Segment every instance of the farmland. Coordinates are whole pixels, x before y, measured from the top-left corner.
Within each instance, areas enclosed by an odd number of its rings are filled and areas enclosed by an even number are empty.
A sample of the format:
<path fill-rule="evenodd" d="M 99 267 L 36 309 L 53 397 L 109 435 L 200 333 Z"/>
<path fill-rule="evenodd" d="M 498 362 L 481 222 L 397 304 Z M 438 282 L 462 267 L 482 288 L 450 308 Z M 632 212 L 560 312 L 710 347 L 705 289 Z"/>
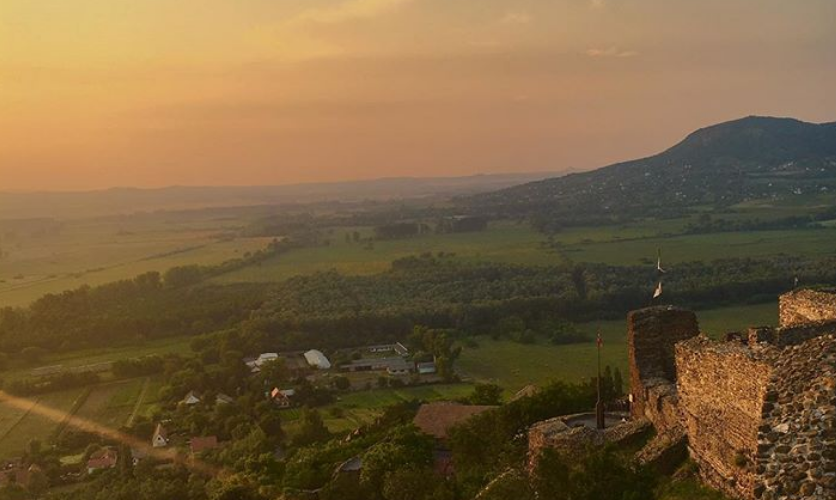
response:
<path fill-rule="evenodd" d="M 262 248 L 268 243 L 268 238 L 236 238 L 231 235 L 243 222 L 236 219 L 211 220 L 207 214 L 204 219 L 182 221 L 174 217 L 118 218 L 73 220 L 61 222 L 41 220 L 15 224 L 0 221 L 0 306 L 25 305 L 47 293 L 55 293 L 85 285 L 96 285 L 127 278 L 149 271 L 163 272 L 172 267 L 189 264 L 216 264 Z"/>
<path fill-rule="evenodd" d="M 139 378 L 122 381 L 106 383 L 84 388 L 71 389 L 29 398 L 23 408 L 0 402 L 0 457 L 7 457 L 20 454 L 30 440 L 37 439 L 44 442 L 58 431 L 65 420 L 71 416 L 93 422 L 114 430 L 126 425 L 136 410 L 140 415 L 147 415 L 153 410 L 159 388 L 159 380 L 147 378 Z M 44 410 L 52 414 L 46 417 Z"/>
<path fill-rule="evenodd" d="M 0 456 L 4 457 L 13 456 L 22 452 L 30 440 L 35 439 L 45 442 L 60 425 L 63 417 L 69 414 L 79 399 L 86 393 L 85 389 L 79 388 L 49 394 L 31 399 L 31 405 L 24 410 L 0 402 L 2 417 L 0 417 Z M 39 409 L 53 410 L 60 412 L 53 418 L 49 418 L 38 412 Z"/>
<path fill-rule="evenodd" d="M 539 338 L 537 344 L 521 344 L 506 340 L 494 340 L 484 337 L 477 339 L 478 347 L 464 349 L 458 366 L 464 374 L 476 380 L 495 383 L 513 393 L 528 384 L 543 385 L 551 381 L 561 380 L 575 382 L 594 376 L 596 367 L 595 333 L 599 327 L 604 341 L 602 352 L 602 366 L 609 365 L 627 375 L 626 321 L 622 320 L 582 324 L 581 329 L 591 340 L 585 344 L 552 345 Z M 743 329 L 749 326 L 774 324 L 777 320 L 777 304 L 771 303 L 762 305 L 725 308 L 697 312 L 702 331 L 711 336 L 717 337 L 728 331 Z"/>
<path fill-rule="evenodd" d="M 387 407 L 401 402 L 415 400 L 425 401 L 450 400 L 465 397 L 471 393 L 472 387 L 469 383 L 436 385 L 413 387 L 378 389 L 349 393 L 342 396 L 337 402 L 322 409 L 323 419 L 329 430 L 336 433 L 347 432 L 372 421 Z M 291 436 L 296 430 L 296 423 L 301 415 L 301 411 L 297 409 L 283 411 L 284 428 Z"/>

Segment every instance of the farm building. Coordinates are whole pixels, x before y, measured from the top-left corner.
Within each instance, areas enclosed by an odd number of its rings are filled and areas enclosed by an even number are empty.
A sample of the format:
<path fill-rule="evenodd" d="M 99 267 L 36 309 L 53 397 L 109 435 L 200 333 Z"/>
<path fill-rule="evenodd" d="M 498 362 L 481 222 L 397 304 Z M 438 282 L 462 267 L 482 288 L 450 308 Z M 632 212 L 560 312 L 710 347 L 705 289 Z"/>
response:
<path fill-rule="evenodd" d="M 252 373 L 256 373 L 260 372 L 262 366 L 267 363 L 275 361 L 279 359 L 279 353 L 261 353 L 258 358 L 253 359 L 245 360 L 245 364 L 250 368 Z"/>
<path fill-rule="evenodd" d="M 109 447 L 105 447 L 93 453 L 88 460 L 87 465 L 88 474 L 91 474 L 99 470 L 114 468 L 118 461 L 118 454 L 116 450 Z"/>
<path fill-rule="evenodd" d="M 413 370 L 413 365 L 402 358 L 398 357 L 389 357 L 387 358 L 365 359 L 356 360 L 344 365 L 340 366 L 340 371 L 353 372 L 376 371 L 385 371 L 391 374 L 407 374 Z"/>
<path fill-rule="evenodd" d="M 370 346 L 367 348 L 370 353 L 377 354 L 393 352 L 400 356 L 406 356 L 409 354 L 409 350 L 405 346 L 399 342 L 392 344 L 386 344 Z"/>
<path fill-rule="evenodd" d="M 168 433 L 161 423 L 158 423 L 153 434 L 152 439 L 152 446 L 156 448 L 168 446 L 169 442 Z"/>
<path fill-rule="evenodd" d="M 306 352 L 305 351 L 304 356 L 309 366 L 313 367 L 319 370 L 326 370 L 331 368 L 331 364 L 327 357 L 323 353 L 318 350 L 310 350 Z"/>
<path fill-rule="evenodd" d="M 437 368 L 435 362 L 424 362 L 416 363 L 416 369 L 418 373 L 423 375 L 426 374 L 434 374 L 437 372 Z"/>

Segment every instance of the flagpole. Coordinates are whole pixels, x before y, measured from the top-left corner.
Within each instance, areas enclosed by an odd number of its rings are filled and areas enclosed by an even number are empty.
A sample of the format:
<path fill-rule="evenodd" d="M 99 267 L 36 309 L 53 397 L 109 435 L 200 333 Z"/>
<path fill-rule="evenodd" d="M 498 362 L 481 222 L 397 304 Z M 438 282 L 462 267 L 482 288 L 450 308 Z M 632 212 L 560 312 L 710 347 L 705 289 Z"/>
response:
<path fill-rule="evenodd" d="M 601 391 L 601 357 L 602 339 L 599 327 L 596 341 L 597 359 L 597 392 L 596 415 L 596 419 L 597 429 L 602 430 L 605 428 L 605 423 L 604 408 Z"/>

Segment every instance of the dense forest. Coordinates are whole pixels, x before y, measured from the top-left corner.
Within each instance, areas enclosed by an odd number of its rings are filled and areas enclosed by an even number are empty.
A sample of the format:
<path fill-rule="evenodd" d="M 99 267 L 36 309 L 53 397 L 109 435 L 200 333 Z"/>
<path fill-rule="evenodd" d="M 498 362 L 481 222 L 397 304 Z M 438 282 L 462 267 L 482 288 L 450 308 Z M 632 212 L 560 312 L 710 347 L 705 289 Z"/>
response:
<path fill-rule="evenodd" d="M 73 349 L 92 343 L 110 345 L 169 336 L 202 334 L 231 328 L 272 339 L 275 348 L 300 349 L 316 344 L 324 348 L 350 347 L 380 341 L 402 339 L 418 324 L 438 328 L 453 328 L 465 334 L 497 334 L 497 325 L 522 324 L 522 329 L 545 334 L 563 330 L 562 323 L 622 317 L 629 310 L 649 305 L 655 277 L 654 267 L 584 264 L 544 267 L 489 263 L 464 263 L 445 256 L 423 255 L 394 261 L 391 271 L 369 276 L 347 276 L 332 272 L 296 277 L 280 283 L 221 286 L 207 282 L 191 268 L 174 268 L 163 276 L 153 273 L 99 287 L 85 287 L 59 294 L 45 296 L 28 308 L 0 308 L 0 351 L 17 352 L 27 348 Z M 708 262 L 692 262 L 671 266 L 665 278 L 664 302 L 695 308 L 762 302 L 790 289 L 796 277 L 804 284 L 836 284 L 836 258 L 812 260 L 786 257 L 758 259 L 731 259 Z"/>

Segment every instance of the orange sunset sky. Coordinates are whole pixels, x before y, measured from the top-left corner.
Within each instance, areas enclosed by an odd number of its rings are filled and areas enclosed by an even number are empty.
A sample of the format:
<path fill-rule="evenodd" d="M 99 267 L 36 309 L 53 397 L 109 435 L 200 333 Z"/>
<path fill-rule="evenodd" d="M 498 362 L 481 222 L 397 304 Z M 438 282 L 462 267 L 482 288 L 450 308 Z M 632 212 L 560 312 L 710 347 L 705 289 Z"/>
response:
<path fill-rule="evenodd" d="M 33 0 L 0 0 L 0 190 L 68 190 L 126 186 L 277 184 L 409 175 L 423 176 L 590 168 L 659 151 L 700 126 L 752 114 L 791 116 L 813 122 L 836 121 L 836 2 L 830 0 Z"/>

